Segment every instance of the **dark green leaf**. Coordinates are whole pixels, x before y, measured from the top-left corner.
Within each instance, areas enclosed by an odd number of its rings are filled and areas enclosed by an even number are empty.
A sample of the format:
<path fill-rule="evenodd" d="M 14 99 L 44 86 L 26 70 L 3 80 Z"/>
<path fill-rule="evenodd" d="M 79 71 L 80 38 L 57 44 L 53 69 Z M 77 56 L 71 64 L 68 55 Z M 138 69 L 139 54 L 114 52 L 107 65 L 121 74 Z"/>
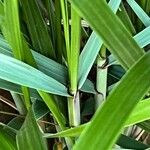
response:
<path fill-rule="evenodd" d="M 98 109 L 93 118 L 90 125 L 86 127 L 74 147 L 74 149 L 87 149 L 94 150 L 97 146 L 101 149 L 111 149 L 117 138 L 130 114 L 135 107 L 139 100 L 141 100 L 148 90 L 149 88 L 150 82 L 150 69 L 148 69 L 150 64 L 150 53 L 148 53 L 134 65 L 122 79 L 118 85 L 119 86 L 116 86 L 108 97 L 106 101 L 103 105 L 103 106 Z M 93 141 L 91 138 L 94 135 Z"/>

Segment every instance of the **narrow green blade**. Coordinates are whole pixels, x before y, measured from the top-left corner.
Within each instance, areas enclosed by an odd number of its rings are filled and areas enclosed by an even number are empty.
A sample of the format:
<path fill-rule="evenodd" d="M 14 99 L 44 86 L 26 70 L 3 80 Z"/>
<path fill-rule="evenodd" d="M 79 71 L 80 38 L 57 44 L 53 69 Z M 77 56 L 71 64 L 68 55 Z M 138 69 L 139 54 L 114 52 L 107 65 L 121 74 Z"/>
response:
<path fill-rule="evenodd" d="M 72 128 L 53 134 L 46 133 L 42 135 L 44 136 L 42 137 L 48 138 L 63 137 L 75 137 L 80 135 L 83 130 L 86 126 L 87 125 L 89 124 L 85 124 Z"/>
<path fill-rule="evenodd" d="M 69 18 L 68 9 L 68 5 L 67 0 L 59 0 L 60 2 L 61 9 L 61 13 L 63 21 L 63 25 L 64 33 L 65 41 L 66 51 L 65 52 L 67 57 L 67 61 L 69 62 L 70 52 L 70 41 L 69 26 Z"/>
<path fill-rule="evenodd" d="M 22 37 L 20 30 L 19 18 L 18 9 L 18 0 L 13 0 L 11 1 L 6 1 L 4 2 L 5 14 L 5 22 L 4 22 L 2 30 L 5 37 L 12 48 L 14 57 L 17 59 L 24 61 L 25 60 L 24 49 Z"/>
<path fill-rule="evenodd" d="M 103 42 L 95 32 L 93 32 L 88 40 L 81 53 L 79 59 L 79 67 L 78 84 L 78 88 L 80 89 L 84 83 L 93 64 L 103 43 Z M 118 9 L 121 2 L 121 0 L 111 0 L 109 3 L 109 5 L 114 12 L 115 13 L 116 13 Z"/>
<path fill-rule="evenodd" d="M 26 64 L 8 56 L 2 55 L 4 54 L 0 54 L 0 78 L 20 85 L 32 88 L 43 91 L 51 93 L 58 95 L 67 96 L 69 96 L 66 87 L 54 79 L 50 77 L 36 69 Z"/>
<path fill-rule="evenodd" d="M 71 47 L 70 56 L 68 61 L 69 65 L 68 63 L 69 69 L 68 67 L 70 82 L 70 92 L 73 94 L 75 94 L 77 90 L 78 78 L 78 64 L 80 49 L 80 40 L 81 24 L 81 19 L 79 15 L 74 8 L 71 7 L 71 16 L 72 20 L 71 29 Z"/>
<path fill-rule="evenodd" d="M 32 50 L 31 51 L 38 66 L 39 70 L 43 72 L 47 75 L 53 78 L 59 82 L 64 85 L 67 85 L 68 74 L 67 73 L 67 68 L 64 66 L 54 61 L 53 60 L 46 57 Z M 0 37 L 0 51 L 1 53 L 12 57 L 12 50 L 8 44 L 3 38 L 4 37 Z M 84 85 L 81 89 L 81 91 L 93 93 L 95 93 L 94 85 L 90 81 L 86 80 Z M 5 89 L 9 90 L 9 85 L 12 87 L 13 87 L 11 83 L 6 82 L 6 85 L 4 81 L 1 82 L 4 84 L 0 84 L 0 87 Z M 15 92 L 16 87 L 14 87 L 14 91 L 13 88 L 10 88 L 10 90 L 11 90 Z M 16 92 L 18 93 L 17 90 Z"/>
<path fill-rule="evenodd" d="M 4 2 L 5 14 L 5 21 L 3 26 L 2 31 L 9 43 L 12 48 L 14 57 L 19 60 L 24 61 L 25 61 L 31 64 L 31 65 L 35 63 L 34 60 L 30 59 L 31 56 L 32 58 L 32 54 L 28 48 L 27 44 L 25 42 L 20 29 L 19 15 L 19 11 L 18 0 L 14 0 L 10 1 L 6 1 Z M 28 88 L 24 86 L 21 87 L 23 92 L 25 104 L 27 109 L 30 107 L 30 94 Z"/>
<path fill-rule="evenodd" d="M 143 31 L 142 31 L 136 35 L 134 37 L 135 40 L 141 48 L 142 48 L 148 45 L 149 43 L 150 45 L 150 27 L 145 28 Z"/>
<path fill-rule="evenodd" d="M 3 18 L 4 20 L 3 16 L 4 18 L 4 8 L 3 3 L 4 2 L 0 1 L 0 26 L 2 22 L 3 24 Z"/>
<path fill-rule="evenodd" d="M 43 18 L 39 8 L 38 4 L 36 0 L 21 0 L 21 3 L 23 8 L 23 12 L 25 16 L 25 21 L 27 24 L 28 29 L 30 34 L 32 43 L 34 48 L 37 50 L 39 50 L 41 54 L 46 55 L 44 56 L 55 58 L 55 54 L 52 43 L 46 24 L 44 21 L 44 18 Z"/>
<path fill-rule="evenodd" d="M 144 53 L 145 52 L 141 49 L 140 49 L 136 42 L 135 42 L 128 31 L 122 23 L 118 18 L 111 10 L 108 6 L 106 2 L 102 0 L 102 1 L 97 0 L 93 1 L 84 0 L 80 1 L 76 0 L 71 0 L 71 2 L 74 6 L 74 7 L 81 15 L 83 17 L 86 19 L 94 30 L 101 38 L 107 47 L 114 55 L 124 68 L 127 69 L 131 67 Z"/>
<path fill-rule="evenodd" d="M 147 148 L 149 148 L 149 146 L 142 143 L 143 142 L 137 141 L 134 139 L 129 137 L 122 134 L 121 135 L 118 140 L 117 143 L 117 145 L 121 146 L 122 148 L 138 150 L 143 150 Z"/>
<path fill-rule="evenodd" d="M 93 32 L 85 46 L 81 54 L 80 53 L 79 64 L 79 68 L 78 83 L 78 88 L 80 89 L 83 85 L 86 79 L 93 64 L 96 58 L 101 46 L 102 46 L 103 43 L 99 37 L 98 38 L 95 32 Z"/>
<path fill-rule="evenodd" d="M 145 121 L 150 119 L 150 99 L 143 99 L 145 100 L 140 101 L 134 109 L 129 117 L 126 122 L 124 127 L 128 127 L 135 124 Z M 55 134 L 44 134 L 44 137 L 48 138 L 61 137 L 73 136 L 74 137 L 79 136 L 87 125 L 91 123 L 90 121 L 89 123 L 83 124 L 79 126 L 59 132 Z"/>

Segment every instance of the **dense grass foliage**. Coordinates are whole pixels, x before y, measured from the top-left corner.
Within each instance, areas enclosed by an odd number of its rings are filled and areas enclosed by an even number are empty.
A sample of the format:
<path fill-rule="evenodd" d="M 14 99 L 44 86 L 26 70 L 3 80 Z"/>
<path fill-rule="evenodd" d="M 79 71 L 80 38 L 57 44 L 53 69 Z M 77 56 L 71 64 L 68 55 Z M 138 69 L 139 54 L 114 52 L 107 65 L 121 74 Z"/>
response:
<path fill-rule="evenodd" d="M 49 150 L 54 149 L 93 150 L 98 149 L 102 150 L 119 149 L 149 149 L 150 115 L 150 54 L 149 50 L 150 38 L 150 4 L 149 0 L 110 0 L 106 2 L 105 0 L 10 0 L 0 0 L 0 93 L 0 133 L 0 149 L 5 150 Z M 6 106 L 12 109 L 4 109 L 3 106 Z M 1 121 L 1 116 L 5 117 Z"/>

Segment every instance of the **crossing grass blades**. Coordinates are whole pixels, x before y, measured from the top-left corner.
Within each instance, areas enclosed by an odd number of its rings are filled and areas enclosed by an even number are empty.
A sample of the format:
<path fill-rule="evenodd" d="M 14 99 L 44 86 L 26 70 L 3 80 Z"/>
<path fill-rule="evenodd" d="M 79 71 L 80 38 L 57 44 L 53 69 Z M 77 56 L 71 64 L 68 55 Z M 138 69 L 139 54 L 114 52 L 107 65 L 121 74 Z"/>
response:
<path fill-rule="evenodd" d="M 10 97 L 0 95 L 0 115 L 6 119 L 0 120 L 0 149 L 5 150 L 49 150 L 53 149 L 62 150 L 93 150 L 98 149 L 102 150 L 119 149 L 135 149 L 139 150 L 150 149 L 150 93 L 150 54 L 149 50 L 150 38 L 150 2 L 147 0 L 140 1 L 132 0 L 94 0 L 92 1 L 86 0 L 5 0 L 0 0 L 0 89 Z M 4 109 L 5 105 L 11 109 Z"/>

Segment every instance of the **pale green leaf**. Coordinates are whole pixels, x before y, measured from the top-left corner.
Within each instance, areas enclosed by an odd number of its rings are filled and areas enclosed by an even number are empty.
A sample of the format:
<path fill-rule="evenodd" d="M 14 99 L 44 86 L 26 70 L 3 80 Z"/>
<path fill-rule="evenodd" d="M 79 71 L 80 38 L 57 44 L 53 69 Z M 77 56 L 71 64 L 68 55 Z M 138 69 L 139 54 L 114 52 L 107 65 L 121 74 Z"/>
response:
<path fill-rule="evenodd" d="M 74 8 L 71 7 L 71 20 L 72 18 L 71 23 L 71 46 L 70 55 L 68 61 L 68 65 L 69 69 L 68 67 L 70 82 L 70 92 L 73 94 L 75 94 L 77 90 L 78 78 L 78 65 L 80 49 L 80 41 L 81 25 L 81 19 L 79 15 Z"/>
<path fill-rule="evenodd" d="M 141 49 L 140 49 L 136 42 L 135 42 L 128 31 L 119 19 L 111 10 L 108 6 L 106 2 L 104 1 L 95 0 L 94 3 L 92 1 L 84 0 L 80 1 L 76 0 L 71 0 L 71 2 L 74 6 L 76 10 L 80 13 L 82 17 L 88 21 L 88 22 L 94 30 L 101 38 L 107 47 L 114 55 L 124 68 L 127 69 L 131 67 L 144 53 L 145 52 Z"/>
<path fill-rule="evenodd" d="M 67 68 L 65 66 L 61 65 L 58 63 L 32 50 L 31 51 L 32 53 L 40 71 L 44 72 L 44 73 L 58 81 L 64 85 L 67 85 L 67 79 L 68 77 L 67 72 Z M 0 36 L 0 51 L 1 53 L 12 57 L 12 51 L 8 43 Z M 93 83 L 89 82 L 91 81 L 86 80 L 84 85 L 81 89 L 81 91 L 93 93 L 94 94 L 95 92 Z M 17 84 L 15 88 L 14 85 L 15 86 L 14 84 L 3 81 L 0 81 L 4 84 L 0 84 L 0 87 L 9 90 L 16 91 L 17 93 L 19 87 L 17 88 L 18 85 Z M 11 86 L 12 84 L 13 86 Z M 20 91 L 19 92 L 20 94 Z M 31 94 L 32 96 L 32 93 Z"/>
<path fill-rule="evenodd" d="M 150 27 L 145 28 L 143 31 L 142 31 L 136 35 L 134 37 L 135 40 L 141 48 L 142 48 L 148 45 L 149 43 L 150 45 Z"/>
<path fill-rule="evenodd" d="M 57 81 L 43 73 L 36 69 L 11 57 L 0 54 L 0 78 L 4 80 L 5 80 L 18 84 L 28 87 L 43 91 L 51 93 L 58 95 L 67 96 L 69 96 L 67 92 L 67 88 L 63 85 Z"/>
<path fill-rule="evenodd" d="M 32 108 L 34 115 L 37 120 L 42 118 L 43 117 L 49 112 L 50 112 L 48 108 L 44 102 L 40 101 L 35 101 L 32 106 Z"/>
<path fill-rule="evenodd" d="M 103 43 L 103 42 L 95 32 L 93 32 L 87 42 L 82 51 L 80 55 L 79 62 L 79 67 L 78 84 L 78 88 L 80 89 L 84 83 L 94 62 Z M 121 0 L 111 0 L 109 4 L 109 5 L 114 12 L 115 13 L 116 13 L 118 9 L 121 2 Z"/>

